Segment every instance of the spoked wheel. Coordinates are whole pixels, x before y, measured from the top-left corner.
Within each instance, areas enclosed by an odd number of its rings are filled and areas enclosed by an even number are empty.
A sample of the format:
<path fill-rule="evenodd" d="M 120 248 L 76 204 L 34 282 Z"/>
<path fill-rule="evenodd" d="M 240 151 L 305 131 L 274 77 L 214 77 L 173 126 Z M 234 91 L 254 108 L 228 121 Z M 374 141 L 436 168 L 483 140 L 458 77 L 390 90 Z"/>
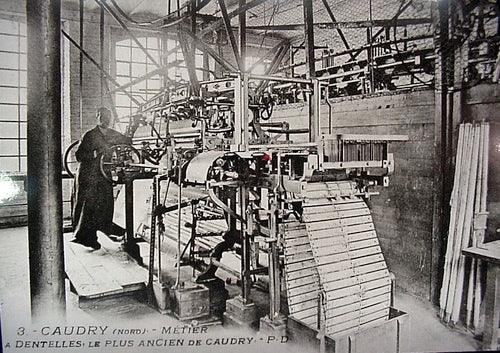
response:
<path fill-rule="evenodd" d="M 78 162 L 75 157 L 75 152 L 78 147 L 80 143 L 80 140 L 76 140 L 69 145 L 64 154 L 63 158 L 64 168 L 68 175 L 73 179 L 75 175 L 78 167 Z"/>
<path fill-rule="evenodd" d="M 100 169 L 103 176 L 109 181 L 115 184 L 121 184 L 131 180 L 142 171 L 142 167 L 138 166 L 141 162 L 141 156 L 139 151 L 132 146 L 128 145 L 114 145 L 106 150 L 102 155 L 100 159 Z"/>

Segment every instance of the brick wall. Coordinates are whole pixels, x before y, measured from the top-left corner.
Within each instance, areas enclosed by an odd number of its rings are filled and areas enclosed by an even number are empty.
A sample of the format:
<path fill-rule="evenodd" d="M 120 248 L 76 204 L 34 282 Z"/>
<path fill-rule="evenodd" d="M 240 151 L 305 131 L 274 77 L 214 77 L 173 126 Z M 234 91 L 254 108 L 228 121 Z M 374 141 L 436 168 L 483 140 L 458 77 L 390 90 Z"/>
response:
<path fill-rule="evenodd" d="M 332 110 L 330 116 L 327 104 L 321 106 L 321 122 L 322 132 L 328 133 L 329 116 L 334 133 L 393 134 L 407 134 L 410 141 L 390 143 L 389 151 L 395 155 L 395 173 L 390 177 L 389 188 L 378 187 L 374 189 L 381 194 L 372 197 L 369 203 L 371 208 L 374 222 L 389 269 L 396 277 L 396 286 L 426 299 L 430 299 L 433 198 L 434 128 L 434 90 L 423 90 L 413 92 L 331 100 Z M 277 108 L 272 119 L 289 121 L 292 127 L 307 127 L 307 108 L 302 104 L 296 104 L 290 109 Z"/>

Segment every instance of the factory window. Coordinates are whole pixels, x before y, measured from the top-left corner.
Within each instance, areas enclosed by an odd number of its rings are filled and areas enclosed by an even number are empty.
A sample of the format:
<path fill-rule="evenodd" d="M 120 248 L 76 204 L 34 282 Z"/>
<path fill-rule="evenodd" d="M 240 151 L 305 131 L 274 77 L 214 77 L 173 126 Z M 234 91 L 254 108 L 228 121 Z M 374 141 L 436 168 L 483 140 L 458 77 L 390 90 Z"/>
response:
<path fill-rule="evenodd" d="M 183 56 L 182 50 L 180 46 L 178 41 L 173 39 L 167 39 L 166 44 L 167 48 L 166 49 L 168 54 L 167 57 L 167 64 L 173 63 L 176 61 L 180 62 L 168 69 L 168 77 L 172 80 L 176 82 L 186 83 L 189 82 L 189 77 L 186 66 Z M 195 64 L 196 68 L 203 68 L 203 52 L 199 50 L 196 50 L 195 55 Z M 203 72 L 200 70 L 196 70 L 198 80 L 202 80 L 203 76 Z"/>
<path fill-rule="evenodd" d="M 157 68 L 153 62 L 136 43 L 136 42 L 130 39 L 118 41 L 115 45 L 116 75 L 117 82 L 121 85 L 128 84 L 132 81 L 156 69 Z M 140 103 L 146 102 L 159 92 L 162 86 L 162 77 L 158 74 L 129 86 L 126 91 L 129 95 L 122 92 L 115 93 L 117 112 L 119 117 L 128 116 L 136 111 L 138 105 L 129 97 L 132 96 Z M 151 36 L 138 38 L 138 40 L 156 62 L 161 65 L 162 41 L 160 37 Z"/>
<path fill-rule="evenodd" d="M 13 20 L 0 19 L 0 109 L 1 113 L 0 118 L 0 172 L 26 172 L 26 161 L 27 157 L 26 144 L 26 130 L 27 78 L 26 35 L 26 24 Z"/>

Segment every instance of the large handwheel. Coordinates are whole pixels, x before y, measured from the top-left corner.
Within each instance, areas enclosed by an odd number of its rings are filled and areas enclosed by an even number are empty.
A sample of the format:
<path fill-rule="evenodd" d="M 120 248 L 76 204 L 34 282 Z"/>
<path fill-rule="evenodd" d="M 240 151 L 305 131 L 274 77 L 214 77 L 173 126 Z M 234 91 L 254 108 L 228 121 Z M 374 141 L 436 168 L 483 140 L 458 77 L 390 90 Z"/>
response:
<path fill-rule="evenodd" d="M 64 154 L 63 159 L 64 168 L 68 175 L 72 178 L 75 176 L 79 162 L 76 160 L 75 155 L 75 151 L 78 146 L 79 146 L 80 140 L 76 140 L 69 145 Z"/>
<path fill-rule="evenodd" d="M 142 171 L 141 162 L 141 153 L 131 145 L 119 144 L 121 145 L 115 145 L 107 149 L 100 157 L 100 169 L 103 176 L 109 181 L 115 184 L 122 184 L 133 179 L 138 174 Z"/>

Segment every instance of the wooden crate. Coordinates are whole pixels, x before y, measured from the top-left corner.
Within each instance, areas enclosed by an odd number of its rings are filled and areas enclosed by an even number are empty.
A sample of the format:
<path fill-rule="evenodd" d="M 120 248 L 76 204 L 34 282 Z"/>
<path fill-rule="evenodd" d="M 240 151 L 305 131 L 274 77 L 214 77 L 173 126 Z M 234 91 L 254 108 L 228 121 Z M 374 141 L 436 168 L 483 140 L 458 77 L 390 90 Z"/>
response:
<path fill-rule="evenodd" d="M 172 298 L 173 302 L 172 305 L 175 316 L 180 320 L 189 320 L 202 318 L 208 316 L 210 313 L 210 297 L 208 288 L 202 285 L 197 285 L 188 287 L 174 289 Z"/>
<path fill-rule="evenodd" d="M 338 337 L 325 336 L 325 352 L 332 353 L 363 353 L 367 352 L 374 353 L 378 352 L 383 353 L 396 353 L 408 351 L 409 347 L 409 314 L 390 307 L 389 319 L 387 320 L 353 333 Z M 307 351 L 316 352 L 320 352 L 320 341 L 318 338 L 318 330 L 314 329 L 297 319 L 289 317 L 287 323 L 287 332 L 290 342 L 307 346 Z"/>

